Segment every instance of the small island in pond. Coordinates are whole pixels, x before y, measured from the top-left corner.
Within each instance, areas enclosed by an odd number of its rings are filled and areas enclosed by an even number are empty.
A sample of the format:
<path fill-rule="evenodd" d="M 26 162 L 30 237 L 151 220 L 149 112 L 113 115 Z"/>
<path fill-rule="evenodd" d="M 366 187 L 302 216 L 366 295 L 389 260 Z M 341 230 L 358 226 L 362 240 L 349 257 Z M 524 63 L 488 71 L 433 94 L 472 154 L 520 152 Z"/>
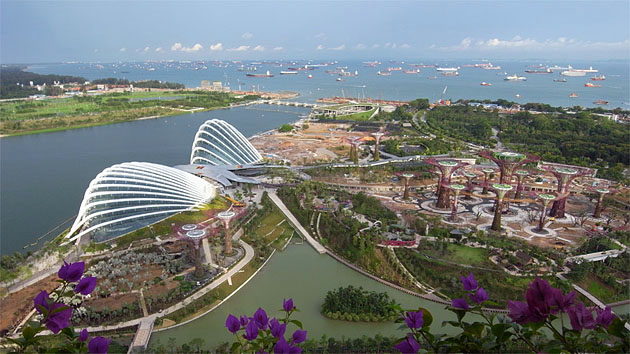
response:
<path fill-rule="evenodd" d="M 321 313 L 327 317 L 336 320 L 374 322 L 394 321 L 396 313 L 392 307 L 398 305 L 396 301 L 389 298 L 388 294 L 384 292 L 380 293 L 373 291 L 367 291 L 360 287 L 358 288 L 352 286 L 342 287 L 328 292 L 321 308 Z"/>

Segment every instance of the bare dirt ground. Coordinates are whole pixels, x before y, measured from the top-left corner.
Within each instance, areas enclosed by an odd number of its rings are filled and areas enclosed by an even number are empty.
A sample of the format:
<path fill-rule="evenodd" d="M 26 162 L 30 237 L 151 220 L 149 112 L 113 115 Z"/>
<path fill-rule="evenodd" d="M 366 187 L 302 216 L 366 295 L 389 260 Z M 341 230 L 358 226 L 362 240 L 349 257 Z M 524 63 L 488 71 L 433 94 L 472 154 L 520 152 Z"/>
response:
<path fill-rule="evenodd" d="M 56 288 L 59 283 L 56 282 L 57 276 L 55 274 L 40 281 L 15 293 L 11 294 L 4 298 L 0 299 L 0 334 L 1 334 L 19 324 L 24 318 L 33 308 L 33 300 L 37 294 L 43 290 L 45 290 L 49 292 Z"/>
<path fill-rule="evenodd" d="M 348 132 L 349 124 L 344 124 L 318 123 L 308 122 L 308 129 L 295 131 L 288 133 L 280 133 L 276 131 L 268 135 L 255 137 L 251 141 L 255 148 L 266 154 L 273 154 L 290 161 L 292 165 L 300 165 L 318 162 L 328 162 L 340 157 L 347 157 L 349 153 L 349 144 L 347 139 L 357 138 L 372 139 L 367 132 Z"/>

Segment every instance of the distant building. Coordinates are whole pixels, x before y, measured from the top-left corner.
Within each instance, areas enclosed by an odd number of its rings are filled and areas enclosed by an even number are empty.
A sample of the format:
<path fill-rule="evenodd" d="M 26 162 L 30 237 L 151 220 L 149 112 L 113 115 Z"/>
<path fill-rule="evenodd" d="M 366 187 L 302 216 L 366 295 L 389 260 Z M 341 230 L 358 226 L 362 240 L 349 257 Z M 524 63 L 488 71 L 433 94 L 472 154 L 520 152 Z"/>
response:
<path fill-rule="evenodd" d="M 210 88 L 210 81 L 208 80 L 202 80 L 201 83 L 201 88 L 207 89 Z"/>

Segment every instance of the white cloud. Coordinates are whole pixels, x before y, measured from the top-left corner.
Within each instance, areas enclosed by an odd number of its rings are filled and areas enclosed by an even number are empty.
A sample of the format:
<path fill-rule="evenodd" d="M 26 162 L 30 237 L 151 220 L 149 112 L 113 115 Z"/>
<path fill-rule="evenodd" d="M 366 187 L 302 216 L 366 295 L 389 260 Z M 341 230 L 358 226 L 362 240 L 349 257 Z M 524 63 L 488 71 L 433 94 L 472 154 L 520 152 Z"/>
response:
<path fill-rule="evenodd" d="M 161 52 L 163 50 L 162 47 L 159 47 L 154 50 L 157 52 Z"/>
<path fill-rule="evenodd" d="M 278 47 L 274 47 L 273 50 L 276 51 L 280 51 L 284 50 L 284 48 L 280 46 L 276 46 Z"/>
<path fill-rule="evenodd" d="M 197 43 L 191 47 L 186 47 L 181 44 L 182 43 L 176 42 L 178 43 L 174 43 L 171 47 L 171 51 L 193 52 L 197 52 L 202 49 L 204 48 L 201 44 Z"/>
<path fill-rule="evenodd" d="M 252 50 L 255 51 L 263 51 L 265 50 L 264 46 L 260 45 L 255 46 Z"/>
<path fill-rule="evenodd" d="M 402 44 L 398 47 L 402 49 L 408 49 L 412 47 L 408 44 L 406 43 Z"/>
<path fill-rule="evenodd" d="M 373 44 L 372 47 L 372 49 L 376 49 L 380 47 L 380 45 L 378 44 Z"/>
<path fill-rule="evenodd" d="M 241 35 L 241 38 L 246 39 L 250 39 L 254 37 L 254 35 L 252 33 L 246 32 Z"/>
<path fill-rule="evenodd" d="M 589 50 L 607 49 L 616 50 L 627 50 L 630 44 L 630 39 L 616 42 L 598 42 L 586 41 L 561 37 L 554 39 L 537 40 L 530 38 L 524 38 L 517 35 L 510 39 L 491 38 L 487 39 L 474 39 L 469 37 L 465 38 L 455 45 L 449 46 L 439 47 L 440 50 L 449 51 L 464 51 L 473 50 L 482 51 L 505 50 L 535 51 L 556 50 L 568 50 L 572 49 Z M 437 48 L 433 46 L 430 48 Z"/>
<path fill-rule="evenodd" d="M 326 39 L 326 34 L 324 33 L 319 33 L 315 35 L 314 38 L 317 39 Z"/>
<path fill-rule="evenodd" d="M 144 49 L 144 52 L 148 52 L 150 49 L 149 45 L 148 47 L 147 45 Z"/>
<path fill-rule="evenodd" d="M 345 49 L 345 44 L 343 44 L 341 45 L 336 47 L 330 48 L 328 49 L 336 51 L 340 51 Z"/>
<path fill-rule="evenodd" d="M 368 47 L 364 44 L 360 43 L 356 45 L 355 44 L 354 49 L 360 50 L 363 50 L 367 48 Z"/>
<path fill-rule="evenodd" d="M 321 44 L 319 44 L 316 48 L 316 50 L 322 50 L 326 48 Z"/>
<path fill-rule="evenodd" d="M 126 52 L 127 48 L 123 47 L 122 49 L 121 47 L 119 51 L 122 52 Z"/>
<path fill-rule="evenodd" d="M 227 49 L 229 51 L 239 51 L 237 52 L 243 51 L 247 51 L 250 47 L 251 46 L 242 45 L 241 46 L 233 48 Z"/>
<path fill-rule="evenodd" d="M 391 43 L 390 42 L 386 42 L 388 43 L 385 43 L 384 47 L 386 48 L 390 48 L 391 47 Z"/>
<path fill-rule="evenodd" d="M 220 42 L 218 42 L 218 43 L 210 45 L 210 47 L 209 47 L 211 51 L 222 51 L 223 49 L 223 44 Z"/>

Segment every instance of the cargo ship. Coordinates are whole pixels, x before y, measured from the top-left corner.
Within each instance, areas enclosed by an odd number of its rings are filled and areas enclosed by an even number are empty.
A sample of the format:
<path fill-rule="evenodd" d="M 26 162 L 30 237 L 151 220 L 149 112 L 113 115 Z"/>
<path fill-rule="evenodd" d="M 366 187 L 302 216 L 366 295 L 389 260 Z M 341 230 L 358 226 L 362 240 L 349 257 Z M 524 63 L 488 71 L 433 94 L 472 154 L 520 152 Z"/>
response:
<path fill-rule="evenodd" d="M 265 74 L 261 74 L 247 73 L 246 76 L 249 77 L 271 77 L 275 76 L 268 71 L 267 70 Z"/>
<path fill-rule="evenodd" d="M 583 86 L 588 87 L 601 87 L 601 85 L 598 85 L 590 83 L 587 83 Z"/>
<path fill-rule="evenodd" d="M 578 94 L 574 93 L 571 93 L 569 96 L 569 98 L 573 98 L 578 97 Z"/>
<path fill-rule="evenodd" d="M 479 85 L 484 86 L 492 86 L 492 85 L 491 83 L 483 82 Z"/>
<path fill-rule="evenodd" d="M 596 100 L 592 103 L 600 105 L 607 105 L 608 103 L 608 101 L 602 100 Z"/>
<path fill-rule="evenodd" d="M 420 70 L 418 69 L 414 70 L 408 70 L 402 71 L 406 74 L 416 74 L 420 73 Z"/>
<path fill-rule="evenodd" d="M 383 71 L 379 71 L 378 70 L 377 75 L 382 76 L 391 76 L 391 72 L 386 71 L 382 72 Z"/>
<path fill-rule="evenodd" d="M 553 79 L 554 82 L 567 82 L 567 80 L 563 78 L 558 78 L 560 79 Z"/>
<path fill-rule="evenodd" d="M 512 76 L 507 76 L 503 79 L 506 81 L 526 81 L 527 79 L 527 78 L 522 76 L 518 76 L 515 74 Z"/>
<path fill-rule="evenodd" d="M 574 77 L 582 77 L 586 75 L 586 72 L 582 71 L 572 70 L 561 71 L 561 75 L 565 76 Z"/>
<path fill-rule="evenodd" d="M 459 67 L 440 67 L 436 68 L 436 71 L 445 72 L 457 72 L 458 69 L 459 71 Z"/>
<path fill-rule="evenodd" d="M 604 81 L 606 78 L 606 76 L 602 75 L 600 76 L 595 76 L 590 78 L 590 80 L 595 81 Z"/>
<path fill-rule="evenodd" d="M 455 71 L 454 72 L 452 71 L 445 71 L 447 72 L 442 72 L 441 75 L 444 76 L 459 76 L 459 72 Z"/>
<path fill-rule="evenodd" d="M 280 74 L 283 75 L 298 74 L 298 72 L 296 71 L 280 71 Z"/>
<path fill-rule="evenodd" d="M 545 70 L 541 70 L 531 69 L 525 70 L 525 73 L 542 74 L 550 74 L 553 72 L 548 68 Z"/>

